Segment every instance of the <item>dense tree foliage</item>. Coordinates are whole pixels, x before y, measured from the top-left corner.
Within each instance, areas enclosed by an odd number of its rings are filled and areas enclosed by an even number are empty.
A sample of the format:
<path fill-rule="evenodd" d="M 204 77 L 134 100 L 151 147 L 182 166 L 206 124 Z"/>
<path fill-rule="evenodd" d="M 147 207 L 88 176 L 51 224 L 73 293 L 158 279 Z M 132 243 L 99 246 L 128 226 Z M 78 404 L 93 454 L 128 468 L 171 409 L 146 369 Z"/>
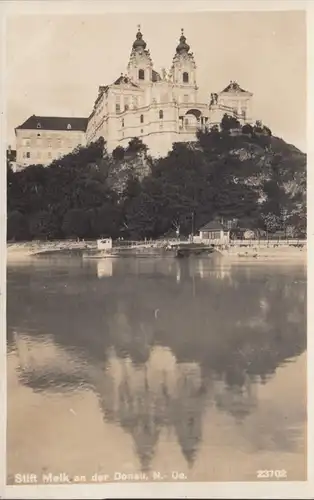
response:
<path fill-rule="evenodd" d="M 48 166 L 32 165 L 19 172 L 13 172 L 7 160 L 8 239 L 18 240 L 48 238 L 95 238 L 101 236 L 140 238 L 149 237 L 156 238 L 175 231 L 185 236 L 216 216 L 225 220 L 237 220 L 240 227 L 259 228 L 270 232 L 289 228 L 298 236 L 306 233 L 306 156 L 296 148 L 271 135 L 270 129 L 257 122 L 254 126 L 248 125 L 241 127 L 237 120 L 225 114 L 220 127 L 214 127 L 209 131 L 199 131 L 195 143 L 175 143 L 166 157 L 153 160 L 148 153 L 147 147 L 137 137 L 131 140 L 127 148 L 117 147 L 110 156 L 102 138 L 86 147 L 77 148 L 73 152 Z"/>

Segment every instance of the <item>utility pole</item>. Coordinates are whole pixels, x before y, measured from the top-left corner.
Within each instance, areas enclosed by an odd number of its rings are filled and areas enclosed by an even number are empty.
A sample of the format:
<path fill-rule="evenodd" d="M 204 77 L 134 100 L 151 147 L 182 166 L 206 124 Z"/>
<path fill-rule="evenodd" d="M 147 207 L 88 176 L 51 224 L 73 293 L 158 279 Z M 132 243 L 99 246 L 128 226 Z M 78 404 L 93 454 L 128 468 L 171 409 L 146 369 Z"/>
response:
<path fill-rule="evenodd" d="M 192 211 L 191 226 L 192 231 L 191 236 L 191 241 L 193 244 L 194 238 L 194 211 Z"/>

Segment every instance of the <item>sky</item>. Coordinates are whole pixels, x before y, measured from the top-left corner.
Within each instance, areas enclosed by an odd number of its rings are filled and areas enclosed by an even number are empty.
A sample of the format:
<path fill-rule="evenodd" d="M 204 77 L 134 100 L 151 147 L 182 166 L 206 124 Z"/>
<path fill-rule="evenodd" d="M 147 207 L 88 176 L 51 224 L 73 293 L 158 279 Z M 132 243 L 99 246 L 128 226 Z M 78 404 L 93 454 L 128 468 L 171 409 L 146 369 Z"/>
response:
<path fill-rule="evenodd" d="M 191 13 L 113 13 L 92 15 L 28 15 L 12 16 L 7 19 L 6 77 L 7 143 L 15 146 L 14 128 L 22 123 L 32 114 L 48 116 L 89 116 L 98 92 L 98 86 L 110 84 L 125 71 L 139 23 L 153 61 L 155 70 L 159 71 L 163 67 L 169 69 L 183 27 L 197 66 L 197 83 L 199 87 L 199 100 L 207 103 L 211 92 L 219 92 L 232 80 L 236 80 L 243 88 L 253 93 L 253 118 L 262 120 L 276 135 L 306 151 L 306 17 L 303 11 L 221 12 L 208 11 Z"/>

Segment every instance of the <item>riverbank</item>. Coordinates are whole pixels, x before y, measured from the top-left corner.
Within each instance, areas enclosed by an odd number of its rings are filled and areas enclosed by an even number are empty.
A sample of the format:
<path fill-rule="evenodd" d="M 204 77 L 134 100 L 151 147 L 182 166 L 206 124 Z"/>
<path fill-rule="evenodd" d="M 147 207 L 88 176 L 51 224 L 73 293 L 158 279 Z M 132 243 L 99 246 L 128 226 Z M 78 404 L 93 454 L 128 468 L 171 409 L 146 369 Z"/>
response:
<path fill-rule="evenodd" d="M 54 242 L 41 241 L 19 242 L 7 243 L 7 261 L 23 260 L 35 257 L 43 254 L 47 255 L 57 253 L 71 253 L 75 251 L 82 251 L 91 248 L 96 248 L 96 242 L 90 242 L 70 240 L 64 240 L 60 241 L 52 241 Z"/>
<path fill-rule="evenodd" d="M 203 256 L 207 254 L 211 255 L 218 254 L 223 258 L 234 260 L 251 260 L 300 261 L 306 262 L 307 256 L 307 250 L 306 245 L 271 245 L 267 246 L 255 245 L 237 245 L 226 247 L 222 249 L 217 247 L 213 252 L 208 252 L 206 248 L 198 247 L 194 245 L 185 244 L 179 247 L 184 250 L 178 256 L 186 258 L 193 254 L 197 255 L 198 253 Z M 30 259 L 42 255 L 64 254 L 67 255 L 79 254 L 86 258 L 103 258 L 107 256 L 102 252 L 97 249 L 97 241 L 92 241 L 61 240 L 52 242 L 40 241 L 23 242 L 19 243 L 7 243 L 7 261 L 11 262 Z M 166 251 L 166 245 L 156 245 L 152 244 L 151 247 L 145 246 L 118 248 L 113 247 L 112 251 L 109 256 L 113 254 L 115 257 L 132 256 L 139 256 L 139 257 L 156 255 L 160 256 L 178 253 L 178 246 L 174 246 L 170 250 Z"/>
<path fill-rule="evenodd" d="M 285 260 L 301 260 L 306 261 L 307 257 L 307 250 L 306 245 L 300 246 L 278 246 L 272 245 L 268 247 L 266 246 L 260 246 L 246 246 L 242 247 L 236 246 L 223 249 L 218 251 L 223 258 L 238 260 L 254 259 L 259 260 L 276 260 L 280 261 Z"/>

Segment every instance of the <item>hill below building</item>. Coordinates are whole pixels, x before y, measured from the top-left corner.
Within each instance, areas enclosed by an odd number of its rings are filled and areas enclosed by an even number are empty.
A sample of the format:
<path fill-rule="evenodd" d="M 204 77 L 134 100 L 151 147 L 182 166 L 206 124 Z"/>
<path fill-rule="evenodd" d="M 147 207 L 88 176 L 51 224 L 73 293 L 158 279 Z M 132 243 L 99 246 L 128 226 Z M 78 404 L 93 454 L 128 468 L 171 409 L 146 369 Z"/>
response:
<path fill-rule="evenodd" d="M 237 226 L 253 229 L 257 228 L 271 232 L 283 229 L 288 235 L 303 236 L 306 232 L 306 155 L 295 147 L 272 135 L 270 130 L 258 122 L 252 127 L 246 124 L 243 128 L 225 116 L 220 126 L 197 134 L 197 141 L 189 143 L 176 143 L 166 157 L 155 159 L 150 157 L 146 146 L 137 137 L 130 142 L 128 148 L 116 148 L 110 156 L 107 152 L 103 139 L 79 149 L 45 167 L 38 165 L 30 166 L 20 172 L 12 172 L 8 162 L 7 186 L 8 192 L 8 239 L 19 240 L 74 237 L 83 238 L 94 238 L 102 236 L 133 238 L 157 238 L 174 230 L 183 235 L 188 235 L 210 220 L 217 217 L 230 221 Z"/>

